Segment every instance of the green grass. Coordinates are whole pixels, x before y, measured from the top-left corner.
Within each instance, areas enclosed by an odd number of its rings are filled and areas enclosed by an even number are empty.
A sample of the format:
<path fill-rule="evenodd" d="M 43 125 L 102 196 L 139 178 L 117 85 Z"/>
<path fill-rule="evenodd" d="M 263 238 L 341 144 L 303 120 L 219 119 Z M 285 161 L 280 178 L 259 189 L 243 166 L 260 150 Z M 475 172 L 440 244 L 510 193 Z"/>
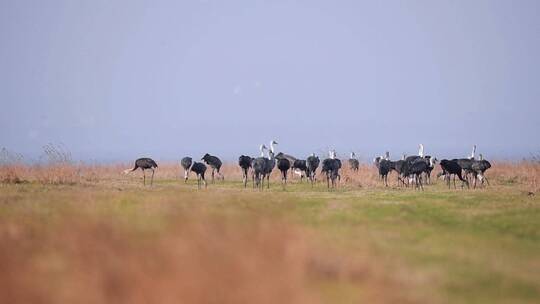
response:
<path fill-rule="evenodd" d="M 169 216 L 170 206 L 175 206 L 174 212 L 181 214 L 203 209 L 208 213 L 227 218 L 247 218 L 254 216 L 282 219 L 305 228 L 323 243 L 354 254 L 358 248 L 366 249 L 388 267 L 390 275 L 412 283 L 420 297 L 433 296 L 425 302 L 462 303 L 540 303 L 540 200 L 535 196 L 527 196 L 510 182 L 481 190 L 449 190 L 440 184 L 427 187 L 424 192 L 407 189 L 365 189 L 341 188 L 331 191 L 319 184 L 313 189 L 309 184 L 290 183 L 284 191 L 275 181 L 269 190 L 260 192 L 249 188 L 245 190 L 239 181 L 218 182 L 198 192 L 193 181 L 185 184 L 176 180 L 157 180 L 152 188 L 130 184 L 119 187 L 105 186 L 44 186 L 32 184 L 4 186 L 0 188 L 0 221 L 15 217 L 52 222 L 62 217 L 67 208 L 72 212 L 90 213 L 103 217 L 113 217 L 131 225 L 158 232 L 166 227 L 164 219 Z M 351 283 L 335 281 L 319 286 L 323 299 L 330 303 L 347 303 L 357 291 Z M 148 210 L 148 204 L 161 207 Z"/>

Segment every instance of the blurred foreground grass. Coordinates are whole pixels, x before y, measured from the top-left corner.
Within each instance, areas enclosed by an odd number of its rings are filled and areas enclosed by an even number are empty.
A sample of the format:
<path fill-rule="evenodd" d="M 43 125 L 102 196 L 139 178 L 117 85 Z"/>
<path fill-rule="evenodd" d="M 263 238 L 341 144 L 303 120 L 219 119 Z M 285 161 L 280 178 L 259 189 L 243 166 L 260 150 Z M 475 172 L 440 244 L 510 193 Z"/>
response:
<path fill-rule="evenodd" d="M 284 190 L 275 181 L 269 191 L 260 192 L 243 188 L 239 181 L 218 182 L 199 192 L 191 179 L 188 184 L 172 179 L 157 179 L 153 187 L 142 187 L 136 179 L 128 182 L 79 185 L 45 185 L 33 183 L 0 186 L 0 295 L 9 303 L 355 303 L 540 303 L 540 199 L 517 186 L 500 183 L 486 189 L 472 191 L 448 190 L 441 184 L 429 186 L 425 192 L 400 189 L 343 187 L 331 192 L 321 185 L 293 182 Z"/>

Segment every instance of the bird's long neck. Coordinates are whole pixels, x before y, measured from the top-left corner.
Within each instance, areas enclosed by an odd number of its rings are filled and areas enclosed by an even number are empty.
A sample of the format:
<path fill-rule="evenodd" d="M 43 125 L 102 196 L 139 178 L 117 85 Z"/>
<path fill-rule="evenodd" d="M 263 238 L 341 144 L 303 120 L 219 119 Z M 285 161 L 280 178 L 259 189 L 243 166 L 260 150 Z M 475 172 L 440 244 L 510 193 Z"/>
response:
<path fill-rule="evenodd" d="M 274 141 L 271 141 L 270 144 L 270 149 L 273 154 L 275 152 Z"/>
<path fill-rule="evenodd" d="M 265 146 L 263 145 L 260 146 L 261 157 L 264 157 L 264 152 Z"/>
<path fill-rule="evenodd" d="M 385 159 L 388 160 L 389 160 L 389 154 L 388 150 L 385 154 Z"/>
<path fill-rule="evenodd" d="M 472 151 L 470 158 L 473 159 L 475 158 L 476 146 L 477 145 L 474 145 Z"/>
<path fill-rule="evenodd" d="M 422 157 L 424 156 L 424 147 L 421 143 L 420 145 L 419 152 L 419 156 Z"/>

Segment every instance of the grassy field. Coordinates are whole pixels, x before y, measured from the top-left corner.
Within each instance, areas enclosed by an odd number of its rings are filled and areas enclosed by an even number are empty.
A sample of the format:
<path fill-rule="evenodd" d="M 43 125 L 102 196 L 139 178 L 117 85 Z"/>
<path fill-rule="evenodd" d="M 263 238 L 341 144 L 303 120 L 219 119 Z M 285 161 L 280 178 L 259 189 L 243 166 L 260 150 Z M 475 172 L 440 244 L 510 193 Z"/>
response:
<path fill-rule="evenodd" d="M 9 169 L 21 176 L 22 182 L 1 184 L 0 189 L 0 295 L 5 303 L 450 303 L 540 303 L 540 200 L 536 194 L 539 165 L 499 164 L 487 176 L 491 178 L 491 186 L 484 189 L 468 190 L 448 190 L 440 180 L 423 192 L 394 187 L 384 188 L 379 185 L 374 169 L 365 165 L 358 174 L 344 171 L 341 186 L 330 192 L 323 183 L 314 186 L 294 180 L 284 191 L 275 179 L 269 191 L 260 192 L 242 188 L 237 169 L 231 166 L 226 171 L 227 180 L 210 185 L 206 190 L 197 191 L 195 181 L 191 180 L 186 184 L 174 177 L 180 174 L 175 166 L 160 168 L 153 187 L 142 187 L 140 175 L 122 176 L 118 174 L 122 166 L 76 171 L 77 180 L 72 182 L 45 182 L 28 178 L 34 169 Z"/>

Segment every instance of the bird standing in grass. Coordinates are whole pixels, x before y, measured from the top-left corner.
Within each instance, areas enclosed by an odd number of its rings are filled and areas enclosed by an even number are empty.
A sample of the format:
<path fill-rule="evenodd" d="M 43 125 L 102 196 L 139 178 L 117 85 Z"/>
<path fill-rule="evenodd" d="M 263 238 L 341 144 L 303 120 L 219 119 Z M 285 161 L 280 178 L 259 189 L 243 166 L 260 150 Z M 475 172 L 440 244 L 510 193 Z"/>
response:
<path fill-rule="evenodd" d="M 340 160 L 336 158 L 336 154 L 334 150 L 333 150 L 329 152 L 329 158 L 323 160 L 321 173 L 326 174 L 327 184 L 327 188 L 330 188 L 330 181 L 331 183 L 331 187 L 334 188 L 336 187 L 336 179 L 339 178 L 339 170 L 341 167 L 341 162 Z"/>
<path fill-rule="evenodd" d="M 218 157 L 210 155 L 211 154 L 206 153 L 202 158 L 203 161 L 212 168 L 212 183 L 214 183 L 214 177 L 216 172 L 222 180 L 224 180 L 224 176 L 220 173 L 220 169 L 222 165 L 222 162 Z"/>
<path fill-rule="evenodd" d="M 150 158 L 140 158 L 135 161 L 134 169 L 129 169 L 123 170 L 124 174 L 127 174 L 136 170 L 139 168 L 143 171 L 143 183 L 145 186 L 145 178 L 146 180 L 145 171 L 146 169 L 152 170 L 151 183 L 152 186 L 153 184 L 153 179 L 155 171 L 155 170 L 158 166 L 156 162 Z"/>
<path fill-rule="evenodd" d="M 359 169 L 359 162 L 354 152 L 351 152 L 349 162 L 349 166 L 352 171 L 358 171 Z"/>
<path fill-rule="evenodd" d="M 198 190 L 199 189 L 201 188 L 201 180 L 204 184 L 205 188 L 207 187 L 207 184 L 205 178 L 205 174 L 207 167 L 203 163 L 195 162 L 194 162 L 191 167 L 190 170 L 196 173 L 197 177 Z"/>
<path fill-rule="evenodd" d="M 441 169 L 442 167 L 443 172 L 438 175 L 440 176 L 444 175 L 444 177 L 447 183 L 449 190 L 450 188 L 450 180 L 453 175 L 454 190 L 456 188 L 455 179 L 456 175 L 462 182 L 462 188 L 463 188 L 465 184 L 469 189 L 469 184 L 467 180 L 463 178 L 462 173 L 462 169 L 461 167 L 456 160 L 451 160 L 443 159 L 440 163 Z"/>
<path fill-rule="evenodd" d="M 280 171 L 281 171 L 282 177 L 282 182 L 284 188 L 287 182 L 287 175 L 289 168 L 290 170 L 291 165 L 290 161 L 286 158 L 282 158 L 277 160 L 277 166 Z"/>
<path fill-rule="evenodd" d="M 251 156 L 241 155 L 239 158 L 238 163 L 242 170 L 243 175 L 243 179 L 244 187 L 247 187 L 248 172 L 252 165 L 253 158 L 249 157 Z"/>
<path fill-rule="evenodd" d="M 183 157 L 181 161 L 181 166 L 183 167 L 185 175 L 184 173 L 184 176 L 185 182 L 187 182 L 189 175 L 190 169 L 193 162 L 191 157 Z"/>
<path fill-rule="evenodd" d="M 485 171 L 492 167 L 491 166 L 490 162 L 486 160 L 484 160 L 482 154 L 479 155 L 480 159 L 478 160 L 473 160 L 471 167 L 473 171 L 474 181 L 474 188 L 476 188 L 477 180 L 480 180 L 481 184 L 482 187 L 483 185 L 485 180 L 489 186 L 489 182 L 485 176 Z"/>
<path fill-rule="evenodd" d="M 265 176 L 267 180 L 267 189 L 269 189 L 269 184 L 270 186 L 269 179 L 272 171 L 276 164 L 275 153 L 275 147 L 278 143 L 274 140 L 273 139 L 270 143 L 270 148 L 268 152 L 268 157 L 265 161 L 264 172 L 263 181 Z"/>
<path fill-rule="evenodd" d="M 307 175 L 311 182 L 312 188 L 316 178 L 316 171 L 320 163 L 320 159 L 314 154 L 316 153 L 312 153 L 306 160 L 306 166 L 307 170 L 306 171 Z"/>

